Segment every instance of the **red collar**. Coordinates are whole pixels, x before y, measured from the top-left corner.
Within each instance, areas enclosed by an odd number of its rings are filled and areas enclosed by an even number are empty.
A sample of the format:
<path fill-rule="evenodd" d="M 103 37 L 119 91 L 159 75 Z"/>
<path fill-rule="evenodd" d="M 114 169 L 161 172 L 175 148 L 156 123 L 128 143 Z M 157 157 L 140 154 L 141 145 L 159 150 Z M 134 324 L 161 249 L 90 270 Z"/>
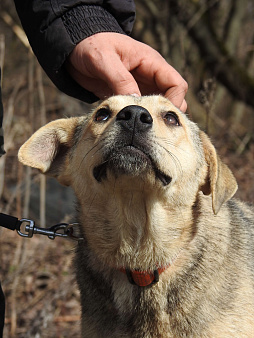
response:
<path fill-rule="evenodd" d="M 171 265 L 169 263 L 169 265 L 157 269 L 152 272 L 153 271 L 145 271 L 133 270 L 122 268 L 121 267 L 120 271 L 126 274 L 130 283 L 135 285 L 144 287 L 147 286 L 157 283 L 159 280 L 159 275 L 164 271 Z"/>

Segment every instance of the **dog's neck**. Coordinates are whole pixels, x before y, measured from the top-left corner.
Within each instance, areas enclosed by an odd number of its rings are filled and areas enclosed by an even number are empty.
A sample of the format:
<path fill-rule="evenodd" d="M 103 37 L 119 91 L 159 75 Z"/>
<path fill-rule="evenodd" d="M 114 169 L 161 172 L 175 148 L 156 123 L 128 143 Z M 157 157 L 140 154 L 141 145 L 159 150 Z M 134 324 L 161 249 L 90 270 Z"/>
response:
<path fill-rule="evenodd" d="M 153 271 L 148 270 L 146 271 L 132 270 L 125 268 L 120 269 L 120 271 L 126 274 L 128 279 L 131 284 L 143 287 L 150 286 L 157 283 L 159 279 L 160 274 L 168 268 L 169 268 L 170 264 L 167 265 L 169 266 L 160 267 Z"/>
<path fill-rule="evenodd" d="M 144 287 L 150 286 L 159 282 L 160 274 L 164 272 L 165 270 L 169 269 L 178 257 L 181 251 L 181 248 L 178 253 L 176 253 L 174 257 L 171 258 L 170 262 L 166 265 L 159 267 L 158 267 L 153 271 L 149 270 L 145 271 L 136 270 L 131 270 L 127 268 L 124 268 L 118 269 L 122 272 L 126 274 L 129 282 L 134 285 Z"/>
<path fill-rule="evenodd" d="M 182 211 L 180 206 L 174 209 L 168 205 L 168 200 L 162 196 L 158 196 L 157 192 L 118 190 L 112 190 L 107 195 L 100 192 L 95 192 L 92 196 L 88 194 L 83 194 L 82 198 L 79 198 L 80 206 L 80 219 L 83 224 L 84 233 L 87 239 L 90 248 L 102 262 L 103 264 L 113 268 L 127 268 L 131 270 L 147 271 L 156 270 L 156 267 L 164 267 L 171 263 L 171 260 L 189 239 L 189 230 L 192 217 L 191 207 L 187 210 Z"/>

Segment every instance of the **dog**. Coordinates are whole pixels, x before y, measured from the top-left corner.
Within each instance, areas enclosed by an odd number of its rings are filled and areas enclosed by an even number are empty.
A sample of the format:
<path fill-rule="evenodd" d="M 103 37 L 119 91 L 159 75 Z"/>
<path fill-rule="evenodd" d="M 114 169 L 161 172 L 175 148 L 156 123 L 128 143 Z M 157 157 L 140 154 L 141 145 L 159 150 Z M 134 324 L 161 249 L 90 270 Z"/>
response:
<path fill-rule="evenodd" d="M 43 173 L 55 177 L 61 184 L 72 186 L 77 198 L 78 221 L 83 240 L 78 242 L 75 259 L 76 274 L 81 296 L 82 318 L 82 337 L 212 337 L 254 337 L 254 212 L 251 206 L 232 198 L 237 189 L 237 183 L 231 171 L 220 159 L 207 135 L 183 113 L 164 97 L 155 95 L 142 97 L 126 96 L 114 96 L 104 101 L 93 111 L 85 116 L 56 120 L 39 129 L 19 150 L 19 160 L 24 164 L 38 169 Z"/>

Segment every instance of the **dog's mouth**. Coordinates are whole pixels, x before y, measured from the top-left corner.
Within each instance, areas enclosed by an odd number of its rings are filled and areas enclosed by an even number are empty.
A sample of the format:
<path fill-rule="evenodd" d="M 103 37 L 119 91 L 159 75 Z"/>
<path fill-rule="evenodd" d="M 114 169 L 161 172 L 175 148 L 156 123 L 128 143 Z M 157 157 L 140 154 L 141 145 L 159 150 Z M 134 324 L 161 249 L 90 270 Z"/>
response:
<path fill-rule="evenodd" d="M 121 175 L 137 176 L 148 170 L 154 172 L 155 176 L 165 187 L 171 182 L 172 178 L 160 170 L 150 155 L 145 153 L 144 151 L 136 147 L 132 146 L 126 146 L 119 149 L 115 150 L 108 155 L 106 157 L 102 164 L 96 166 L 93 170 L 93 175 L 95 179 L 99 182 L 107 178 L 107 169 L 114 173 L 117 177 Z"/>

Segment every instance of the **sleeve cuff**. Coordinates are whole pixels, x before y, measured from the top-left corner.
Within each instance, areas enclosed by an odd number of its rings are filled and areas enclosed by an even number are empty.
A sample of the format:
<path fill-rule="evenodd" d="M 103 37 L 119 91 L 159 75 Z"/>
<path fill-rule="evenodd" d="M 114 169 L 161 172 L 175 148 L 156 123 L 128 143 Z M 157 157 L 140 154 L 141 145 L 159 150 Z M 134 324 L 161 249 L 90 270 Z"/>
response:
<path fill-rule="evenodd" d="M 125 34 L 124 32 L 113 15 L 100 6 L 89 5 L 85 6 L 78 6 L 73 8 L 62 16 L 62 20 L 67 32 L 69 35 L 72 42 L 76 45 L 82 40 L 90 36 L 100 32 L 114 32 L 118 33 Z"/>

